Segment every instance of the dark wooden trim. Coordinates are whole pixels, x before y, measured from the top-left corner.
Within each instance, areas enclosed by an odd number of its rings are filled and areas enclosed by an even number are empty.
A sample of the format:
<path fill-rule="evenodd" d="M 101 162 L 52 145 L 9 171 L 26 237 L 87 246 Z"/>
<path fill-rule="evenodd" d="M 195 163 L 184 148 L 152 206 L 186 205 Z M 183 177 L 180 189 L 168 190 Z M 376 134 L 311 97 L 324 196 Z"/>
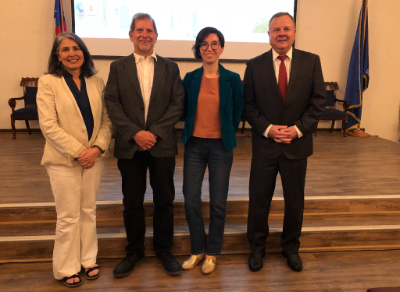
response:
<path fill-rule="evenodd" d="M 296 27 L 297 29 L 297 0 L 294 0 L 295 4 L 294 2 L 294 14 L 293 16 Z M 296 40 L 295 40 L 293 44 L 293 48 L 295 48 Z"/>
<path fill-rule="evenodd" d="M 13 130 L 11 129 L 0 129 L 0 133 L 6 133 L 13 132 Z M 33 128 L 32 127 L 31 132 L 34 132 L 41 133 L 41 132 L 40 128 Z M 25 134 L 26 130 L 27 129 L 16 129 L 16 132 L 22 132 L 20 133 L 24 132 Z"/>
<path fill-rule="evenodd" d="M 75 9 L 74 0 L 71 0 L 71 20 L 72 28 L 72 32 L 75 33 L 75 14 L 74 16 Z"/>
<path fill-rule="evenodd" d="M 116 60 L 124 57 L 126 56 L 117 56 L 97 55 L 92 55 L 92 59 L 105 60 Z M 165 57 L 172 61 L 177 62 L 189 62 L 202 64 L 200 63 L 202 62 L 194 58 L 171 58 Z M 245 63 L 249 60 L 245 59 L 237 59 L 239 60 L 231 59 L 220 59 L 219 62 L 224 63 Z"/>
<path fill-rule="evenodd" d="M 175 62 L 196 62 L 200 64 L 202 62 L 198 60 L 193 58 L 167 58 Z M 219 62 L 224 63 L 243 63 L 243 64 L 247 62 L 249 60 L 247 59 L 219 59 Z"/>
<path fill-rule="evenodd" d="M 0 129 L 0 133 L 5 132 L 5 133 L 12 132 L 12 129 Z M 40 128 L 32 128 L 31 131 L 34 132 L 41 133 L 41 132 Z M 330 131 L 330 128 L 318 128 L 318 131 Z M 334 132 L 340 132 L 343 130 L 340 128 L 336 128 L 335 127 Z M 24 129 L 16 129 L 17 132 L 26 132 L 26 130 Z M 176 128 L 177 132 L 179 132 L 183 130 L 183 128 Z M 245 128 L 245 131 L 251 130 L 251 128 L 250 126 Z M 241 130 L 239 127 L 236 134 L 240 134 Z M 365 131 L 365 128 L 361 128 L 361 130 Z"/>

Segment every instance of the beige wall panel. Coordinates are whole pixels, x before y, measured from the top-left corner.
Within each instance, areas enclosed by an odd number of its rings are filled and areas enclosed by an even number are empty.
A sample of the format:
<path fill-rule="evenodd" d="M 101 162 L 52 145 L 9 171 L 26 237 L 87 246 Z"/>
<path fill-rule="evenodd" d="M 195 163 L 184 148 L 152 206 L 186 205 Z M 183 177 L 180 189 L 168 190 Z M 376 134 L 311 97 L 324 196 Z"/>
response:
<path fill-rule="evenodd" d="M 22 77 L 36 77 L 41 76 L 45 72 L 51 47 L 54 37 L 54 23 L 53 19 L 54 1 L 50 0 L 37 0 L 33 1 L 21 0 L 14 0 L 12 1 L 1 1 L 0 18 L 0 28 L 1 26 L 0 39 L 2 44 L 0 58 L 1 67 L 0 74 L 0 87 L 1 91 L 0 100 L 0 129 L 11 129 L 10 118 L 11 110 L 8 104 L 8 99 L 12 97 L 18 97 L 22 96 L 22 90 L 19 84 Z M 25 128 L 25 123 L 22 121 L 16 121 L 16 128 Z M 31 124 L 33 128 L 39 127 L 37 121 L 32 121 Z"/>
<path fill-rule="evenodd" d="M 399 79 L 400 59 L 398 56 L 398 51 L 400 47 L 400 38 L 398 34 L 400 26 L 399 21 L 400 1 L 396 0 L 386 0 L 383 5 L 382 1 L 369 0 L 369 22 L 370 72 L 371 82 L 369 87 L 364 94 L 364 102 L 362 124 L 370 134 L 378 135 L 380 137 L 394 141 L 399 141 L 399 110 L 400 102 Z"/>

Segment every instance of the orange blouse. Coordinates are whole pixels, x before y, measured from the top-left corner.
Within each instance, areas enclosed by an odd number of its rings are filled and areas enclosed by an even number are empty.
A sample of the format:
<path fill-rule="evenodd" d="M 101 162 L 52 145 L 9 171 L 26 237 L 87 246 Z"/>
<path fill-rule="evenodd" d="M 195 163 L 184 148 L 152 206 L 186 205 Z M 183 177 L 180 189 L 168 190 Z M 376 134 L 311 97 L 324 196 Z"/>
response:
<path fill-rule="evenodd" d="M 196 137 L 205 138 L 222 138 L 221 129 L 221 125 L 219 99 L 219 78 L 207 78 L 203 74 L 200 88 L 197 105 L 192 136 Z"/>

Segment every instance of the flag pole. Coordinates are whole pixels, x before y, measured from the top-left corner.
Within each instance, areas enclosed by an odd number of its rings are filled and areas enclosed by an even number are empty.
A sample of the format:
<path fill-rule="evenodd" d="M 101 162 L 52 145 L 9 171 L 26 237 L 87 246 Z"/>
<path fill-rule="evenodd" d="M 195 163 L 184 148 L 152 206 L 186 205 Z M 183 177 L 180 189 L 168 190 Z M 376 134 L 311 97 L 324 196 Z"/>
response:
<path fill-rule="evenodd" d="M 65 26 L 64 20 L 64 16 L 63 5 L 62 0 L 60 0 L 60 4 L 61 18 L 61 32 L 64 32 L 65 31 L 64 24 Z"/>
<path fill-rule="evenodd" d="M 361 120 L 360 123 L 358 123 L 357 129 L 347 134 L 353 137 L 358 137 L 363 138 L 370 137 L 370 134 L 369 134 L 362 130 L 361 129 L 360 124 L 361 126 Z M 365 20 L 364 24 L 363 35 L 364 35 L 363 40 L 364 44 L 363 45 L 365 48 L 365 40 L 366 26 L 367 22 Z M 365 3 L 365 9 L 367 13 L 368 7 L 368 0 L 366 0 Z M 364 90 L 365 92 L 365 89 Z"/>
<path fill-rule="evenodd" d="M 368 88 L 370 76 L 369 75 L 369 59 L 368 36 L 368 0 L 361 0 L 362 3 L 360 13 L 357 29 L 350 60 L 345 96 L 345 100 L 349 102 L 350 105 L 347 112 L 348 117 L 349 131 L 348 135 L 355 137 L 367 137 L 371 136 L 360 129 L 362 110 L 363 96 L 364 91 Z M 350 132 L 351 129 L 355 130 Z"/>

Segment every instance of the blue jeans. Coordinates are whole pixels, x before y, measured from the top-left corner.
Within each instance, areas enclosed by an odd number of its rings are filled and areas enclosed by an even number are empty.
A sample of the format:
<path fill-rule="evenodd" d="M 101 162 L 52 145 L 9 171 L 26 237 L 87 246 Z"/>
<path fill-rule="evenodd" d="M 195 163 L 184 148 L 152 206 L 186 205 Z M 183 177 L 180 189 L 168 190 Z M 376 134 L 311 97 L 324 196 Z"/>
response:
<path fill-rule="evenodd" d="M 222 139 L 210 139 L 191 137 L 185 146 L 184 159 L 183 182 L 183 192 L 185 200 L 185 206 L 186 216 L 190 232 L 191 246 L 191 253 L 196 255 L 206 251 L 207 254 L 214 255 L 221 253 L 226 213 L 226 203 L 228 194 L 230 173 L 233 159 L 233 151 L 227 151 L 224 147 Z M 209 170 L 210 213 L 210 221 L 208 237 L 206 240 L 203 218 L 201 207 L 202 203 L 201 198 L 202 183 L 207 165 Z"/>

